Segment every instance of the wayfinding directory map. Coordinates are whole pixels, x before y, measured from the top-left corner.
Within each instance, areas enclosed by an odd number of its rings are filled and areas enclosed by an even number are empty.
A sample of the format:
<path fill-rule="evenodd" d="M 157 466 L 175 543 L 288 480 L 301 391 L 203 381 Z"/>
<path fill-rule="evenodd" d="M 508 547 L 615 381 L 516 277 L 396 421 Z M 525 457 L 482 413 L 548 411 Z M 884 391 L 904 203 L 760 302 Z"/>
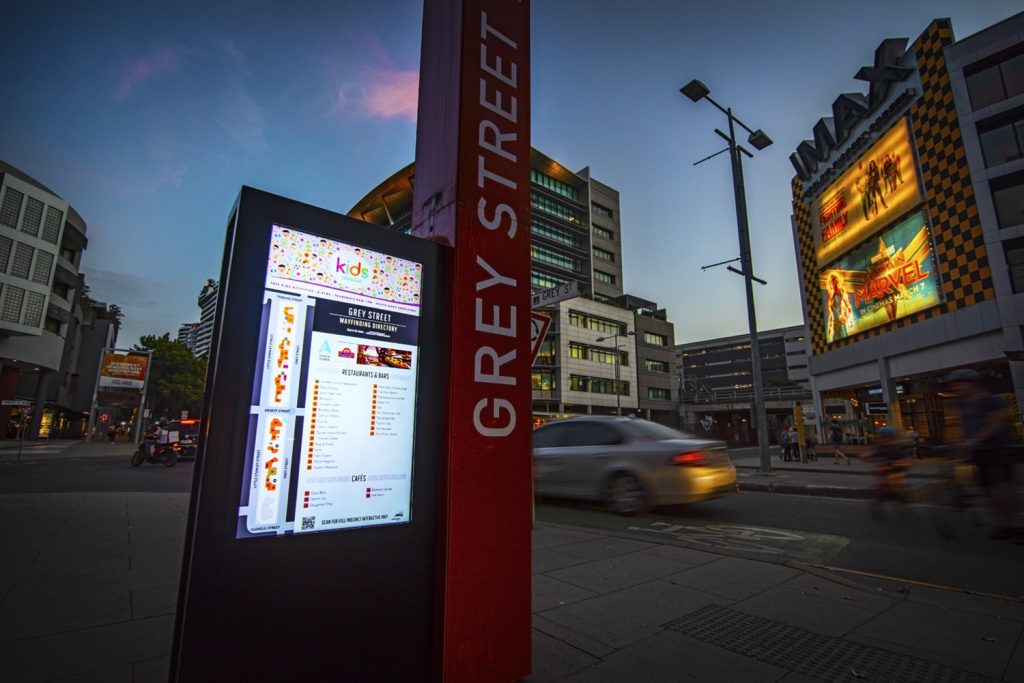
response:
<path fill-rule="evenodd" d="M 250 410 L 236 538 L 324 531 L 410 521 L 422 264 L 274 224 L 267 266 L 256 368 Z"/>

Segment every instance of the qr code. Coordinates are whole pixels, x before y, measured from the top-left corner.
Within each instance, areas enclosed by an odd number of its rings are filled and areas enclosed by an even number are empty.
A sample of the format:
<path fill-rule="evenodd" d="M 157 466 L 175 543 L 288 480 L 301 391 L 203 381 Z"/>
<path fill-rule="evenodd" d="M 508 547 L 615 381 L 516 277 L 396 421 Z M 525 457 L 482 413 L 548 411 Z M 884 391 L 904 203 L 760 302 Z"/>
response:
<path fill-rule="evenodd" d="M 310 530 L 314 529 L 315 525 L 315 517 L 312 516 L 308 517 L 303 517 L 301 524 L 301 530 Z"/>

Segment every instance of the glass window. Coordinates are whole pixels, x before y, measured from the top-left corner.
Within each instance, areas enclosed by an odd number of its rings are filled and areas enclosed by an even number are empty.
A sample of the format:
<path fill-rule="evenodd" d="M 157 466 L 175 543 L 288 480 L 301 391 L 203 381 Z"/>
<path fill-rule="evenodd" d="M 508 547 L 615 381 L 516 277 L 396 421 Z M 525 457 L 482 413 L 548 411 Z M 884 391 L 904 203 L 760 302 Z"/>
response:
<path fill-rule="evenodd" d="M 598 215 L 609 219 L 613 218 L 613 210 L 593 201 L 591 205 L 594 213 Z"/>
<path fill-rule="evenodd" d="M 549 336 L 542 342 L 534 364 L 547 365 L 555 365 L 557 356 L 557 346 L 555 340 Z"/>
<path fill-rule="evenodd" d="M 578 201 L 579 194 L 577 188 L 564 182 L 555 179 L 532 168 L 530 174 L 531 178 L 531 182 L 535 183 L 565 197 Z"/>
<path fill-rule="evenodd" d="M 687 438 L 692 438 L 692 435 L 655 423 L 640 419 L 623 422 L 623 426 L 636 440 L 657 441 L 673 440 Z"/>
<path fill-rule="evenodd" d="M 531 217 L 531 230 L 532 234 L 545 237 L 554 241 L 576 248 L 580 247 L 581 239 L 570 231 L 547 222 L 535 217 Z"/>
<path fill-rule="evenodd" d="M 21 231 L 34 237 L 38 235 L 43 213 L 44 206 L 42 202 L 32 197 L 27 197 L 24 217 L 22 221 Z"/>
<path fill-rule="evenodd" d="M 652 387 L 647 387 L 647 398 L 653 400 L 671 400 L 670 390 L 668 389 Z"/>
<path fill-rule="evenodd" d="M 1024 54 L 1020 54 L 1007 60 L 1001 64 L 1001 71 L 1007 98 L 1013 97 L 1024 92 Z"/>
<path fill-rule="evenodd" d="M 21 210 L 24 194 L 8 186 L 5 191 L 2 203 L 0 203 L 0 224 L 16 229 Z"/>
<path fill-rule="evenodd" d="M 576 429 L 573 435 L 573 446 L 596 446 L 613 445 L 622 443 L 623 439 L 620 433 L 610 425 L 606 423 L 581 421 L 576 423 Z"/>
<path fill-rule="evenodd" d="M 592 227 L 593 234 L 598 237 L 609 240 L 614 241 L 614 232 L 598 225 L 594 224 Z"/>
<path fill-rule="evenodd" d="M 531 377 L 531 386 L 533 391 L 551 391 L 556 389 L 556 375 L 550 371 L 541 371 L 533 370 Z"/>
<path fill-rule="evenodd" d="M 49 284 L 51 271 L 54 258 L 53 254 L 47 252 L 39 249 L 36 260 L 32 276 L 32 281 L 44 285 Z"/>
<path fill-rule="evenodd" d="M 25 289 L 7 284 L 4 288 L 4 292 L 2 308 L 0 308 L 0 319 L 5 321 L 17 323 L 20 321 Z"/>
<path fill-rule="evenodd" d="M 650 372 L 661 372 L 665 373 L 669 372 L 669 362 L 650 359 L 644 359 L 645 369 Z"/>
<path fill-rule="evenodd" d="M 1024 224 L 1024 174 L 1016 174 L 992 181 L 992 194 L 999 227 L 1004 228 Z"/>
<path fill-rule="evenodd" d="M 571 432 L 573 431 L 571 423 L 560 422 L 562 423 L 550 423 L 540 426 L 532 432 L 533 448 L 541 448 L 558 447 L 566 445 Z"/>
<path fill-rule="evenodd" d="M 615 262 L 615 253 L 602 249 L 598 247 L 594 246 L 593 249 L 593 253 L 596 258 L 611 262 Z"/>
<path fill-rule="evenodd" d="M 28 279 L 35 250 L 34 248 L 24 243 L 16 242 L 15 245 L 14 257 L 12 262 L 10 274 L 20 278 Z"/>
<path fill-rule="evenodd" d="M 31 327 L 39 327 L 42 321 L 45 301 L 45 295 L 38 292 L 29 291 L 27 297 L 25 309 L 24 324 Z"/>
<path fill-rule="evenodd" d="M 1003 243 L 1004 252 L 1010 277 L 1012 289 L 1016 293 L 1024 292 L 1024 238 L 1018 238 L 1013 240 L 1009 240 Z"/>
<path fill-rule="evenodd" d="M 57 281 L 55 281 L 51 291 L 63 299 L 70 300 L 70 288 L 67 284 Z"/>
<path fill-rule="evenodd" d="M 62 325 L 61 321 L 55 318 L 50 317 L 46 317 L 44 325 L 44 329 L 49 332 L 56 334 L 60 334 Z"/>
<path fill-rule="evenodd" d="M 570 342 L 569 346 L 570 356 L 571 358 L 580 359 L 587 359 L 587 347 L 582 344 L 574 342 Z"/>
<path fill-rule="evenodd" d="M 531 257 L 536 260 L 575 272 L 582 272 L 582 266 L 579 259 L 573 257 L 553 250 L 537 244 L 531 244 Z"/>
<path fill-rule="evenodd" d="M 576 375 L 570 375 L 570 389 L 573 391 L 585 392 L 589 390 L 589 378 L 584 376 Z"/>
<path fill-rule="evenodd" d="M 587 324 L 585 315 L 577 311 L 569 310 L 569 324 L 575 326 L 582 328 L 586 328 Z"/>
<path fill-rule="evenodd" d="M 562 204 L 535 192 L 531 192 L 531 207 L 538 209 L 568 222 L 578 225 L 582 223 L 579 213 Z"/>
<path fill-rule="evenodd" d="M 595 280 L 609 284 L 615 284 L 616 280 L 616 276 L 596 269 L 593 271 Z"/>
<path fill-rule="evenodd" d="M 667 336 L 645 331 L 643 336 L 644 342 L 651 345 L 664 346 L 668 345 Z"/>
<path fill-rule="evenodd" d="M 0 236 L 0 273 L 6 273 L 8 263 L 13 246 L 13 241 L 11 238 Z"/>
<path fill-rule="evenodd" d="M 1005 96 L 999 66 L 994 65 L 966 76 L 966 81 L 973 110 L 982 108 L 1003 100 Z"/>
<path fill-rule="evenodd" d="M 531 270 L 531 285 L 535 287 L 547 289 L 566 283 L 568 280 L 536 270 Z"/>
<path fill-rule="evenodd" d="M 986 167 L 990 167 L 1020 158 L 1021 155 L 1014 124 L 1010 123 L 978 134 L 982 149 Z"/>

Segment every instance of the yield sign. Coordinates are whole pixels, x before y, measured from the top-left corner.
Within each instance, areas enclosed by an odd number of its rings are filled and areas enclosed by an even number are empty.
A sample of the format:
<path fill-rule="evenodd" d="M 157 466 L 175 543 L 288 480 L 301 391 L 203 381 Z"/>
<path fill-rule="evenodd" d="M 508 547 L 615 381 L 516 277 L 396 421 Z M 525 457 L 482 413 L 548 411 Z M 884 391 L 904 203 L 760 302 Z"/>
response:
<path fill-rule="evenodd" d="M 542 343 L 551 324 L 551 318 L 547 315 L 534 311 L 531 314 L 531 365 L 536 359 Z"/>

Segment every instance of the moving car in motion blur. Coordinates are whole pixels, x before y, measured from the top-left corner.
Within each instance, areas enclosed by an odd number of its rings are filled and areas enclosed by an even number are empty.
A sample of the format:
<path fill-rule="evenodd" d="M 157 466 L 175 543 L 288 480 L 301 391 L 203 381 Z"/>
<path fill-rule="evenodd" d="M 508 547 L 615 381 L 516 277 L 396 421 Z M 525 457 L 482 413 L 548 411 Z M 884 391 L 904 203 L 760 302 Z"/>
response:
<path fill-rule="evenodd" d="M 536 495 L 582 499 L 603 502 L 614 512 L 627 515 L 636 514 L 654 506 L 697 502 L 736 490 L 736 472 L 723 442 L 703 439 L 642 419 L 619 417 L 582 417 L 551 421 L 533 431 L 533 452 Z"/>

